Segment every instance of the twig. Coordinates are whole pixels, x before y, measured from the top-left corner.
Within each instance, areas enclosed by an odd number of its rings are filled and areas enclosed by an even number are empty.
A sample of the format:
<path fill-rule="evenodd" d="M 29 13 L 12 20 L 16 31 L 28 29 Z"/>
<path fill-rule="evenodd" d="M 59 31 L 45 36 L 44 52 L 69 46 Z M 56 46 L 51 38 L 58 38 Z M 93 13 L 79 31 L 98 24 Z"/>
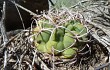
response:
<path fill-rule="evenodd" d="M 17 6 L 16 7 L 16 3 L 15 6 L 17 10 L 22 23 L 24 29 L 25 29 L 25 25 L 24 24 L 23 19 L 19 10 Z M 15 1 L 14 2 L 15 4 Z"/>
<path fill-rule="evenodd" d="M 6 34 L 6 30 L 4 25 L 5 21 L 6 12 L 5 11 L 6 7 L 6 3 L 4 1 L 2 13 L 2 17 L 0 23 L 1 32 L 3 37 L 4 47 L 8 41 L 8 38 Z"/>
<path fill-rule="evenodd" d="M 109 53 L 108 57 L 109 63 L 110 61 L 110 45 L 109 45 L 103 41 L 101 39 L 97 34 L 92 32 L 91 35 L 100 43 L 104 46 L 105 46 L 108 51 L 108 55 Z"/>
<path fill-rule="evenodd" d="M 42 61 L 40 57 L 38 57 L 38 60 L 42 62 L 41 63 L 44 67 L 45 69 L 43 70 L 50 70 L 43 61 Z"/>
<path fill-rule="evenodd" d="M 40 63 L 41 61 L 41 63 L 45 69 L 42 70 L 50 70 L 47 66 L 37 54 L 36 56 L 39 61 Z M 35 62 L 39 62 L 36 60 L 35 58 Z M 36 52 L 38 51 L 36 50 L 35 50 Z M 35 54 L 34 52 L 33 54 Z"/>
<path fill-rule="evenodd" d="M 12 3 L 23 10 L 29 13 L 34 16 L 39 16 L 37 14 L 33 12 L 22 6 L 18 4 L 13 1 L 10 0 L 11 4 Z"/>
<path fill-rule="evenodd" d="M 102 30 L 103 31 L 110 37 L 110 29 L 108 29 L 104 26 L 100 24 L 95 23 L 87 20 L 87 22 L 90 22 L 88 23 Z"/>
<path fill-rule="evenodd" d="M 34 56 L 32 61 L 32 65 L 33 67 L 35 60 L 36 55 L 37 57 L 36 52 L 37 52 L 36 50 L 33 54 Z"/>
<path fill-rule="evenodd" d="M 6 13 L 6 3 L 5 0 L 3 4 L 2 17 L 0 23 L 1 32 L 3 37 L 3 49 L 5 47 L 8 42 L 8 38 L 6 34 L 5 25 L 4 27 Z M 4 70 L 8 70 L 6 69 L 7 61 L 7 50 L 5 50 L 4 55 Z"/>
<path fill-rule="evenodd" d="M 7 58 L 8 54 L 7 56 L 7 50 L 5 50 L 4 55 L 4 70 L 7 70 L 6 66 L 7 64 Z"/>
<path fill-rule="evenodd" d="M 21 65 L 23 61 L 23 59 L 27 51 L 26 49 L 23 54 L 20 56 L 19 63 L 19 70 L 21 70 Z"/>
<path fill-rule="evenodd" d="M 32 70 L 32 66 L 29 62 L 25 61 L 24 62 L 29 66 L 30 70 Z"/>
<path fill-rule="evenodd" d="M 104 64 L 95 68 L 94 70 L 99 70 L 104 68 L 105 67 L 110 65 L 110 63 L 105 63 L 107 64 Z"/>

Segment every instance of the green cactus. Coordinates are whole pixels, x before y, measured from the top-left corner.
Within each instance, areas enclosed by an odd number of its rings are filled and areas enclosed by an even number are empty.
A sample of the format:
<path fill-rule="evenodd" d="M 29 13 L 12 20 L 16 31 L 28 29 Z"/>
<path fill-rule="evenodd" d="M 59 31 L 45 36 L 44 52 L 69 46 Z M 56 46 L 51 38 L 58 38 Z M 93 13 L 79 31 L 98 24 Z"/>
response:
<path fill-rule="evenodd" d="M 72 48 L 68 48 L 70 49 L 65 50 L 62 54 L 61 58 L 70 58 L 74 57 L 75 53 L 76 55 L 76 50 Z"/>
<path fill-rule="evenodd" d="M 39 44 L 37 47 L 38 50 L 42 52 L 47 52 L 48 51 L 46 47 L 45 43 L 41 43 L 43 44 Z"/>
<path fill-rule="evenodd" d="M 78 21 L 76 21 L 73 28 L 74 28 L 74 32 L 77 34 L 81 35 L 87 33 L 87 29 L 85 28 L 83 24 Z"/>
<path fill-rule="evenodd" d="M 56 39 L 54 40 L 59 41 L 63 41 L 63 38 L 65 33 L 65 29 L 63 28 L 57 28 L 56 35 Z"/>
<path fill-rule="evenodd" d="M 75 41 L 75 40 L 76 39 L 72 38 L 72 34 L 68 33 L 65 33 L 63 43 L 65 48 L 66 48 L 72 45 Z"/>
<path fill-rule="evenodd" d="M 53 48 L 53 49 L 57 46 L 57 42 L 49 40 L 46 44 L 46 47 L 48 51 L 46 52 L 52 54 L 53 51 L 52 50 L 52 46 Z"/>
<path fill-rule="evenodd" d="M 75 53 L 76 55 L 76 49 L 77 51 L 80 47 L 80 45 L 77 45 L 77 42 L 75 38 L 73 38 L 77 35 L 79 36 L 80 35 L 87 33 L 87 29 L 85 28 L 83 24 L 76 20 L 71 20 L 64 23 L 66 24 L 63 24 L 59 25 L 64 27 L 57 27 L 56 25 L 56 27 L 51 24 L 48 23 L 50 22 L 46 19 L 40 19 L 42 20 L 38 21 L 38 26 L 33 30 L 36 31 L 32 33 L 35 33 L 33 34 L 38 33 L 33 37 L 35 37 L 35 45 L 39 51 L 51 54 L 54 53 L 56 55 L 60 53 L 61 54 L 61 58 L 70 58 L 74 57 Z M 51 28 L 50 32 L 49 30 L 42 30 L 44 27 L 44 29 L 49 28 Z M 85 35 L 84 37 L 79 38 L 81 39 L 87 39 Z M 78 42 L 78 44 L 83 44 L 79 42 Z M 74 45 L 76 48 L 73 48 Z M 58 52 L 58 51 L 62 51 L 63 52 Z M 36 36 L 37 34 L 39 35 L 37 36 Z M 72 44 L 76 43 L 75 44 L 75 45 Z M 71 47 L 71 48 L 68 47 L 72 46 Z M 53 51 L 52 49 L 53 46 Z M 74 35 L 75 33 L 76 35 Z"/>
<path fill-rule="evenodd" d="M 52 32 L 47 31 L 43 31 L 38 35 L 37 40 L 41 42 L 45 42 L 45 43 L 49 40 L 51 33 Z"/>
<path fill-rule="evenodd" d="M 57 50 L 59 50 L 54 52 L 56 53 L 55 54 L 61 53 L 59 51 L 62 51 L 64 49 L 64 45 L 62 41 L 60 41 L 56 44 L 58 45 L 54 48 Z"/>

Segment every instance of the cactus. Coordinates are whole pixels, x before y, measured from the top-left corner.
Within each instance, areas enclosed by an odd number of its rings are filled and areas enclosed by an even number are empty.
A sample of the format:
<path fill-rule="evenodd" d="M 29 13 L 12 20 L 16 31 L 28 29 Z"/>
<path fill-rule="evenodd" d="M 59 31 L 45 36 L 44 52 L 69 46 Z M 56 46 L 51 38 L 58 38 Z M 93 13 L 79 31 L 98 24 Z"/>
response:
<path fill-rule="evenodd" d="M 72 20 L 68 21 L 63 24 L 55 26 L 55 24 L 51 23 L 50 25 L 49 20 L 45 19 L 42 19 L 38 21 L 38 26 L 35 28 L 34 29 L 35 32 L 32 32 L 35 34 L 36 33 L 35 37 L 34 35 L 35 41 L 35 45 L 40 52 L 43 52 L 51 54 L 54 53 L 56 55 L 60 53 L 61 53 L 61 58 L 70 58 L 74 57 L 74 56 L 77 52 L 79 48 L 80 47 L 80 45 L 76 45 L 77 43 L 77 38 L 74 37 L 82 35 L 88 32 L 87 31 L 87 30 L 84 25 L 77 20 Z M 78 38 L 81 39 L 86 39 L 86 34 L 84 37 Z M 75 46 L 77 47 L 75 48 L 73 47 Z M 77 46 L 78 46 L 79 46 L 78 48 Z M 59 27 L 60 26 L 62 27 Z"/>
<path fill-rule="evenodd" d="M 62 54 L 61 58 L 70 58 L 74 57 L 75 53 L 76 55 L 76 50 L 72 48 L 68 48 L 70 49 L 65 50 Z"/>
<path fill-rule="evenodd" d="M 46 43 L 49 39 L 51 32 L 47 31 L 43 31 L 38 35 L 37 40 L 38 40 L 42 42 L 45 42 Z"/>
<path fill-rule="evenodd" d="M 41 43 L 43 44 L 39 44 L 37 47 L 38 50 L 42 52 L 47 52 L 48 51 L 46 47 L 45 43 Z"/>
<path fill-rule="evenodd" d="M 53 51 L 52 46 L 54 49 L 57 45 L 57 42 L 49 40 L 46 44 L 47 52 L 47 53 L 51 53 L 50 54 L 53 52 L 52 49 Z"/>
<path fill-rule="evenodd" d="M 65 49 L 66 48 L 72 45 L 75 41 L 75 39 L 71 37 L 73 36 L 69 33 L 65 33 L 64 40 L 63 41 Z"/>

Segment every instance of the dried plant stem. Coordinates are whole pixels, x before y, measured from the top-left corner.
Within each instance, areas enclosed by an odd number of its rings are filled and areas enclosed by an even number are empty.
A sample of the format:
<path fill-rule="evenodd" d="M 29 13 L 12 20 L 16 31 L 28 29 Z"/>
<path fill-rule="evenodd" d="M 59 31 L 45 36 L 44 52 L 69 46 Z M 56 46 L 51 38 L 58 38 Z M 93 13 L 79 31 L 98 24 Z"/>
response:
<path fill-rule="evenodd" d="M 22 6 L 18 4 L 13 1 L 11 1 L 13 4 L 27 12 L 31 14 L 29 15 L 38 16 L 37 14 L 29 10 Z"/>
<path fill-rule="evenodd" d="M 3 37 L 4 47 L 8 41 L 8 36 L 7 38 L 6 32 L 5 25 L 4 27 L 6 13 L 5 14 L 6 4 L 4 1 L 2 13 L 2 17 L 0 23 L 1 32 Z"/>

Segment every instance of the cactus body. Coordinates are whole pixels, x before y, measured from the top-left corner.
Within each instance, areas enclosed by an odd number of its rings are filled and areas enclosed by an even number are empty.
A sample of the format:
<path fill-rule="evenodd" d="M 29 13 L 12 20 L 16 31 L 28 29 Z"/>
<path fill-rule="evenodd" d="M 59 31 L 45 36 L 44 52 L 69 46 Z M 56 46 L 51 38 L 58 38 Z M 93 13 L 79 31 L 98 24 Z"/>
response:
<path fill-rule="evenodd" d="M 44 19 L 46 20 L 42 19 L 44 20 L 39 20 L 38 22 L 38 26 L 33 30 L 37 31 L 33 33 L 37 33 L 38 31 L 38 36 L 35 35 L 34 38 L 35 36 L 35 44 L 37 48 L 39 51 L 51 54 L 54 53 L 56 55 L 60 53 L 62 54 L 61 57 L 66 58 L 70 58 L 74 57 L 74 56 L 76 53 L 76 49 L 78 49 L 78 47 L 75 49 L 73 44 L 77 44 L 76 38 L 73 37 L 78 36 L 85 34 L 86 32 L 87 34 L 87 30 L 83 24 L 75 20 L 73 20 L 63 23 L 65 24 L 58 25 L 63 27 L 59 27 L 55 26 L 57 27 L 53 26 L 56 24 L 50 25 L 48 20 Z M 43 29 L 52 28 L 49 30 L 45 30 L 41 31 L 41 29 L 45 28 Z M 86 39 L 86 36 L 82 37 L 78 39 Z M 78 46 L 80 45 L 76 45 L 74 46 Z M 60 52 L 61 51 L 63 52 Z"/>

